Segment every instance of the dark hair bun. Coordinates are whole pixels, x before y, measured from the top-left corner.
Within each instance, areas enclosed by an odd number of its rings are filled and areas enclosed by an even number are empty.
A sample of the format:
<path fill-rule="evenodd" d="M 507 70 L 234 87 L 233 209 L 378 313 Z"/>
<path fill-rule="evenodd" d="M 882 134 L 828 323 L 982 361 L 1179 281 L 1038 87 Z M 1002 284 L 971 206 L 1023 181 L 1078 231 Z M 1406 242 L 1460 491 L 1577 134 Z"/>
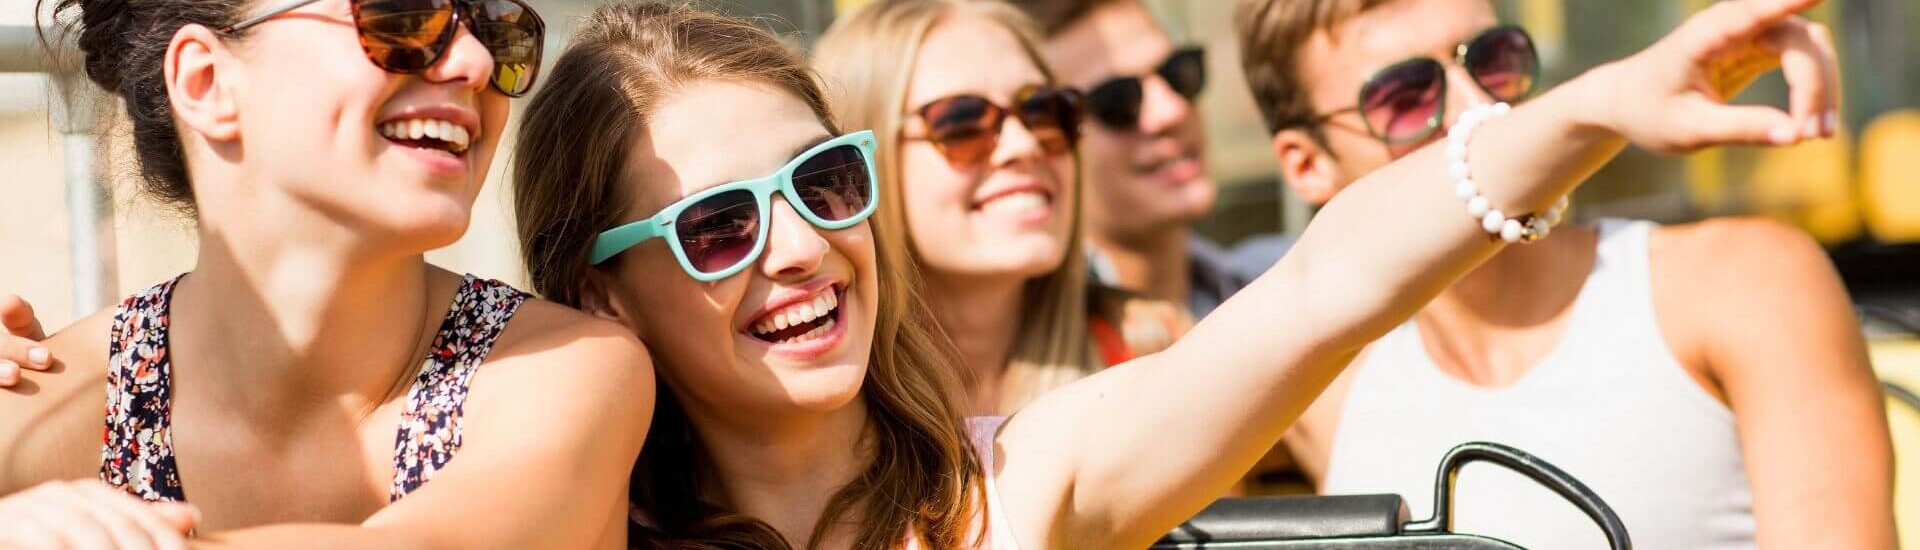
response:
<path fill-rule="evenodd" d="M 51 0 L 57 41 L 73 37 L 83 58 L 82 67 L 90 80 L 120 97 L 132 125 L 132 139 L 144 185 L 142 189 L 163 203 L 191 213 L 194 207 L 180 140 L 174 125 L 162 64 L 174 35 L 183 27 L 196 24 L 218 29 L 231 23 L 251 0 Z M 40 13 L 49 0 L 37 0 L 35 13 Z M 46 32 L 42 29 L 42 39 L 51 45 Z"/>
<path fill-rule="evenodd" d="M 118 92 L 124 79 L 121 74 L 125 51 L 129 46 L 128 38 L 135 33 L 137 14 L 133 12 L 131 0 L 61 0 L 56 12 L 77 7 L 80 12 L 77 44 L 84 57 L 84 68 L 89 79 L 103 87 Z"/>

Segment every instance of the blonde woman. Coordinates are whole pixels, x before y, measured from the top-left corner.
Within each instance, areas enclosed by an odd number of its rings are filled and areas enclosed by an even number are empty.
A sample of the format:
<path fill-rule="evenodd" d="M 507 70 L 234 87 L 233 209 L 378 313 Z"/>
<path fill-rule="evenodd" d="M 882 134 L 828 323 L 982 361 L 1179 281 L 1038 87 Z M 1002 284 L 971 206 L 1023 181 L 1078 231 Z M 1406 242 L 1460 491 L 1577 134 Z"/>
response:
<path fill-rule="evenodd" d="M 871 128 L 877 133 L 882 205 L 873 221 L 885 232 L 908 237 L 890 243 L 924 278 L 926 299 L 961 353 L 974 412 L 1008 414 L 1043 393 L 1111 365 L 1164 348 L 1191 324 L 1185 313 L 1169 303 L 1140 297 L 1091 283 L 1083 245 L 1082 194 L 1075 151 L 1083 111 L 1081 92 L 1060 85 L 1035 51 L 1036 40 L 1024 15 L 1000 2 L 944 0 L 880 1 L 849 14 L 824 35 L 814 56 L 839 121 L 850 128 Z"/>

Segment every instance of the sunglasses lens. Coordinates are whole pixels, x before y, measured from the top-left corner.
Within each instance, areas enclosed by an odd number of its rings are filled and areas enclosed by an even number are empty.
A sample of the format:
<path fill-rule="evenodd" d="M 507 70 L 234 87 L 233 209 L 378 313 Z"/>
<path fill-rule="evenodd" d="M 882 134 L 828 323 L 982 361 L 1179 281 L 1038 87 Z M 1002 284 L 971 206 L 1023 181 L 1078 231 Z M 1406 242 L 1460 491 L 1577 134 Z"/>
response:
<path fill-rule="evenodd" d="M 1078 138 L 1082 107 L 1079 93 L 1071 89 L 1044 86 L 1024 89 L 1019 98 L 1019 118 L 1048 154 L 1057 155 L 1070 152 Z"/>
<path fill-rule="evenodd" d="M 844 221 L 866 210 L 872 191 L 872 183 L 863 151 L 853 145 L 841 145 L 821 152 L 804 161 L 795 170 L 791 180 L 801 202 L 813 215 L 828 221 Z"/>
<path fill-rule="evenodd" d="M 1366 85 L 1361 94 L 1361 111 L 1371 131 L 1390 142 L 1402 142 L 1418 140 L 1435 127 L 1443 93 L 1443 69 L 1438 63 L 1428 59 L 1418 59 L 1390 67 Z"/>
<path fill-rule="evenodd" d="M 1184 48 L 1175 52 L 1159 69 L 1158 73 L 1176 93 L 1187 99 L 1192 100 L 1203 90 L 1205 83 L 1204 50 L 1199 48 Z"/>
<path fill-rule="evenodd" d="M 675 233 L 686 258 L 695 269 L 707 273 L 721 272 L 741 262 L 753 250 L 759 229 L 759 211 L 755 195 L 747 190 L 735 190 L 720 193 L 701 200 L 682 211 L 675 222 Z"/>
<path fill-rule="evenodd" d="M 983 98 L 968 96 L 957 96 L 940 100 L 930 104 L 921 111 L 922 117 L 928 123 L 928 138 L 939 146 L 949 161 L 955 164 L 973 164 L 984 160 L 990 155 L 997 142 L 998 131 L 1005 114 L 1001 109 Z"/>
<path fill-rule="evenodd" d="M 1509 102 L 1521 98 L 1533 89 L 1538 61 L 1532 40 L 1523 30 L 1516 28 L 1505 28 L 1486 33 L 1468 46 L 1464 62 L 1466 68 L 1476 82 L 1496 100 Z"/>
<path fill-rule="evenodd" d="M 423 70 L 437 62 L 454 30 L 454 10 L 452 0 L 364 0 L 355 4 L 355 16 L 361 42 L 370 59 L 385 70 L 397 72 L 414 72 Z"/>
<path fill-rule="evenodd" d="M 1093 88 L 1087 95 L 1087 103 L 1095 118 L 1109 127 L 1121 129 L 1129 129 L 1137 126 L 1143 95 L 1142 81 L 1136 77 L 1121 77 L 1108 80 Z"/>
<path fill-rule="evenodd" d="M 475 3 L 473 29 L 475 36 L 489 49 L 495 64 L 492 82 L 497 89 L 508 96 L 520 97 L 532 88 L 539 67 L 544 30 L 543 22 L 534 11 L 521 2 L 512 0 L 482 0 Z"/>

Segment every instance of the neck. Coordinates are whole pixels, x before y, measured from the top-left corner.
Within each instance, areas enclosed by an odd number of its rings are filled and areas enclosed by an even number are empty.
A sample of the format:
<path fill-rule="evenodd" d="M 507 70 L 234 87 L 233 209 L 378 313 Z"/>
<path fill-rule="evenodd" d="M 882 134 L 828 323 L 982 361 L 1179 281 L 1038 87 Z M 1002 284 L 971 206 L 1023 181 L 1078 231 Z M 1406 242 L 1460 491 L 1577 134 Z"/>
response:
<path fill-rule="evenodd" d="M 1528 245 L 1507 247 L 1438 296 L 1417 314 L 1416 320 L 1436 362 L 1475 381 L 1514 381 L 1558 343 L 1564 325 L 1595 261 L 1596 232 L 1590 228 L 1569 226 L 1556 230 L 1550 238 Z"/>
<path fill-rule="evenodd" d="M 963 361 L 965 389 L 974 414 L 998 414 L 1001 382 L 1022 323 L 1022 299 L 1027 280 L 1015 277 L 984 278 L 978 277 L 955 277 L 929 271 L 927 275 L 928 300 L 941 327 L 957 347 Z"/>
<path fill-rule="evenodd" d="M 348 232 L 316 232 L 240 230 L 235 232 L 202 220 L 197 265 L 176 290 L 172 351 L 179 371 L 190 373 L 199 398 L 270 424 L 315 412 L 340 411 L 363 416 L 392 397 L 420 362 L 421 344 L 440 319 L 429 313 L 429 269 L 419 251 L 369 251 L 364 239 L 342 237 Z M 244 229 L 272 226 L 258 223 Z"/>
<path fill-rule="evenodd" d="M 1159 231 L 1132 239 L 1111 239 L 1104 235 L 1094 235 L 1091 240 L 1096 249 L 1110 262 L 1114 270 L 1114 286 L 1142 292 L 1152 297 L 1185 306 L 1191 291 L 1191 275 L 1188 254 L 1189 228 L 1179 227 L 1169 230 Z"/>
<path fill-rule="evenodd" d="M 719 493 L 707 495 L 727 504 L 738 513 L 766 522 L 796 547 L 807 543 L 833 496 L 856 479 L 871 462 L 871 438 L 867 436 L 867 410 L 863 398 L 857 397 L 847 405 L 822 413 L 782 413 L 779 422 L 722 420 L 719 415 L 696 415 L 689 411 L 697 436 L 708 449 Z M 840 521 L 822 541 L 824 547 L 846 547 L 858 521 Z"/>

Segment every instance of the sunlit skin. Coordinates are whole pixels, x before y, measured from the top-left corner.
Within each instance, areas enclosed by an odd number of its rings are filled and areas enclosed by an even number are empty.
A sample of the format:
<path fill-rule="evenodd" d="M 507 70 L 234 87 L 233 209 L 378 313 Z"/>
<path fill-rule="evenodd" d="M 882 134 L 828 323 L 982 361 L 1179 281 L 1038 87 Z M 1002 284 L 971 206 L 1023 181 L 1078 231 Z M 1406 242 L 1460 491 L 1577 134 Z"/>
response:
<path fill-rule="evenodd" d="M 1086 215 L 1089 241 L 1113 263 L 1118 285 L 1142 291 L 1158 298 L 1184 304 L 1188 293 L 1187 252 L 1188 227 L 1211 213 L 1218 192 L 1205 164 L 1206 141 L 1204 125 L 1196 104 L 1182 97 L 1153 71 L 1174 51 L 1175 43 L 1142 5 L 1133 1 L 1102 2 L 1082 18 L 1046 40 L 1042 51 L 1063 82 L 1086 91 L 1115 76 L 1144 76 L 1141 113 L 1136 130 L 1114 129 L 1089 119 L 1080 148 L 1087 191 Z"/>
<path fill-rule="evenodd" d="M 175 32 L 163 62 L 167 91 L 196 198 L 198 257 L 169 304 L 172 438 L 181 480 L 200 516 L 167 533 L 144 519 L 155 510 L 114 489 L 85 502 L 71 498 L 101 488 L 100 477 L 102 396 L 113 307 L 86 317 L 47 340 L 56 367 L 0 395 L 0 435 L 19 446 L 0 458 L 0 507 L 10 519 L 0 545 L 37 545 L 49 537 L 82 547 L 103 538 L 118 546 L 179 548 L 180 528 L 196 528 L 206 543 L 263 546 L 420 545 L 522 547 L 537 541 L 582 547 L 624 548 L 623 516 L 615 507 L 651 416 L 652 378 L 644 350 L 627 330 L 538 299 L 524 303 L 492 346 L 465 399 L 459 453 L 423 489 L 391 504 L 396 431 L 408 406 L 406 389 L 462 281 L 461 276 L 426 264 L 422 255 L 463 235 L 509 114 L 509 99 L 489 86 L 493 56 L 464 26 L 437 64 L 418 74 L 392 74 L 372 64 L 359 43 L 348 0 L 327 0 L 275 17 L 234 38 L 194 24 Z M 467 148 L 388 136 L 389 123 L 427 118 L 468 134 Z M 507 487 L 495 483 L 508 474 L 526 482 Z M 144 534 L 119 527 L 145 524 Z"/>
<path fill-rule="evenodd" d="M 1650 239 L 1653 297 L 1661 336 L 1694 384 L 1737 416 L 1762 546 L 1805 547 L 1814 539 L 1850 540 L 1846 546 L 1873 547 L 1887 539 L 1888 443 L 1877 391 L 1845 294 L 1822 250 L 1797 229 L 1764 220 L 1716 220 L 1654 229 Z M 1357 113 L 1336 115 L 1324 124 L 1325 146 L 1301 130 L 1283 130 L 1272 141 L 1285 182 L 1306 201 L 1324 204 L 1360 178 L 1444 136 L 1453 119 L 1470 106 L 1493 101 L 1454 60 L 1455 46 L 1500 23 L 1485 0 L 1403 0 L 1384 4 L 1310 37 L 1295 59 L 1318 114 L 1352 106 L 1366 80 L 1385 67 L 1417 55 L 1440 59 L 1447 70 L 1446 121 L 1421 144 L 1388 145 L 1371 136 Z M 1592 227 L 1569 224 L 1539 243 L 1504 250 L 1441 294 L 1414 317 L 1427 353 L 1444 374 L 1478 386 L 1500 389 L 1519 380 L 1565 339 L 1575 302 L 1594 263 L 1598 234 Z M 1312 479 L 1323 477 L 1352 376 L 1342 375 L 1286 437 L 1287 446 Z M 1809 515 L 1796 503 L 1817 493 L 1837 503 L 1828 513 Z M 1827 135 L 1834 129 L 1798 124 L 1799 136 Z M 1811 470 L 1850 472 L 1845 476 L 1809 477 Z M 1820 453 L 1808 453 L 1806 441 L 1821 440 Z"/>
<path fill-rule="evenodd" d="M 901 149 L 902 192 L 909 235 L 929 289 L 926 294 L 945 329 L 960 348 L 973 377 L 969 379 L 976 410 L 997 410 L 999 382 L 1021 324 L 1022 292 L 1028 281 L 1063 268 L 1075 218 L 1076 185 L 1074 159 L 1071 154 L 1048 155 L 1027 126 L 1010 115 L 1000 131 L 997 146 L 983 165 L 953 166 L 930 141 L 910 138 Z M 957 94 L 974 94 L 1009 108 L 1018 89 L 1047 82 L 1008 28 L 980 16 L 964 15 L 945 18 L 928 32 L 913 66 L 939 69 L 913 71 L 906 95 L 908 110 Z M 926 122 L 915 115 L 907 124 L 910 136 L 923 136 Z"/>
<path fill-rule="evenodd" d="M 759 425 L 801 410 L 816 413 L 851 409 L 866 371 L 877 302 L 875 255 L 867 223 L 837 231 L 815 228 L 775 194 L 766 246 L 760 261 L 739 274 L 708 284 L 687 277 L 664 240 L 649 241 L 620 255 L 608 286 L 619 318 L 670 361 L 662 373 L 697 419 L 726 419 L 728 425 Z M 703 81 L 682 88 L 660 103 L 643 135 L 633 145 L 622 177 L 631 183 L 630 218 L 643 219 L 686 196 L 715 185 L 766 176 L 830 135 L 800 99 L 770 87 L 721 81 Z M 772 345 L 750 334 L 749 328 L 769 310 L 824 290 L 822 284 L 845 296 L 838 308 L 838 328 L 824 350 Z M 737 126 L 717 123 L 715 112 L 754 127 L 754 140 L 737 140 Z M 728 147 L 711 147 L 712 143 L 734 143 Z"/>
<path fill-rule="evenodd" d="M 1172 53 L 1176 45 L 1142 5 L 1125 1 L 1102 3 L 1082 19 L 1046 41 L 1043 50 L 1063 82 L 1088 91 L 1112 76 L 1146 76 L 1138 130 L 1117 130 L 1089 120 L 1081 148 L 1089 187 L 1088 217 L 1092 227 L 1116 240 L 1194 222 L 1209 213 L 1217 193 L 1204 162 L 1205 141 L 1204 126 L 1195 104 L 1182 97 L 1153 71 Z"/>
<path fill-rule="evenodd" d="M 1440 152 L 1429 147 L 1361 179 L 1323 210 L 1287 257 L 1167 350 L 1135 359 L 1046 394 L 1012 417 L 994 438 L 996 460 L 986 465 L 1001 489 L 992 520 L 1025 546 L 1144 547 L 1219 495 L 1264 453 L 1365 344 L 1407 319 L 1426 301 L 1499 249 L 1480 230 L 1460 221 L 1451 190 L 1421 185 L 1446 166 Z M 840 236 L 817 231 L 777 205 L 762 263 L 736 276 L 752 279 L 695 285 L 655 243 L 637 247 L 615 270 L 638 270 L 594 283 L 632 286 L 631 293 L 687 293 L 686 298 L 649 303 L 618 295 L 594 312 L 619 319 L 651 340 L 671 389 L 695 402 L 687 407 L 725 494 L 711 496 L 734 511 L 769 523 L 790 541 L 806 541 L 832 493 L 852 480 L 867 459 L 860 456 L 861 414 L 853 358 L 870 347 L 871 322 L 850 321 L 847 340 L 802 360 L 755 358 L 737 338 L 747 312 L 778 298 L 780 289 L 850 274 L 850 289 L 872 282 L 873 262 L 862 255 L 859 231 Z M 1788 16 L 1811 6 L 1810 0 L 1736 0 L 1702 15 L 1642 53 L 1593 71 L 1477 133 L 1477 168 L 1512 176 L 1482 184 L 1509 208 L 1542 208 L 1589 176 L 1629 142 L 1669 154 L 1725 143 L 1761 144 L 1781 121 L 1831 107 L 1832 80 L 1792 69 L 1786 75 L 1795 96 L 1810 98 L 1792 113 L 1739 111 L 1704 97 L 1695 82 L 1722 83 L 1702 69 L 1723 61 L 1802 57 L 1830 67 L 1832 54 L 1800 42 L 1773 54 L 1707 48 L 1707 44 L 1751 44 L 1764 35 L 1802 36 L 1820 30 Z M 660 159 L 639 183 L 663 188 L 634 195 L 635 218 L 695 188 L 766 173 L 827 131 L 801 104 L 749 86 L 693 82 L 652 116 L 691 121 L 669 136 L 656 128 L 637 141 L 635 153 Z M 845 548 L 855 523 L 829 525 L 822 547 Z M 706 384 L 745 380 L 741 398 Z M 747 126 L 778 138 L 739 140 L 737 129 Z M 1601 97 L 1613 99 L 1614 109 L 1577 109 Z M 841 301 L 871 312 L 872 299 L 853 296 Z M 1275 303 L 1298 315 L 1272 316 Z M 656 144 L 684 141 L 686 150 Z M 705 102 L 724 93 L 733 101 Z"/>
<path fill-rule="evenodd" d="M 1025 279 L 1048 273 L 1061 265 L 1071 229 L 1075 180 L 1071 154 L 1047 155 L 1031 131 L 1010 115 L 1001 130 L 997 147 L 983 166 L 956 166 L 948 162 L 931 142 L 913 138 L 902 149 L 903 198 L 916 254 L 930 271 L 929 277 Z M 1014 106 L 1014 93 L 1024 86 L 1047 84 L 1043 74 L 1030 61 L 1009 29 L 977 15 L 949 17 L 929 31 L 913 64 L 930 69 L 914 71 L 907 88 L 906 105 L 913 110 L 939 99 L 960 94 L 979 95 L 1005 108 Z M 1024 191 L 1041 193 L 1047 200 L 1037 208 L 997 209 L 990 203 Z M 908 126 L 925 125 L 916 115 Z"/>
<path fill-rule="evenodd" d="M 609 273 L 593 275 L 611 299 L 601 314 L 620 320 L 647 341 L 661 365 L 660 373 L 682 405 L 713 461 L 724 495 L 711 495 L 787 533 L 807 533 L 836 488 L 865 466 L 861 440 L 867 413 L 860 392 L 868 367 L 877 311 L 877 267 L 872 233 L 866 222 L 839 231 L 814 228 L 775 193 L 765 248 L 758 262 L 734 276 L 708 284 L 687 276 L 664 241 L 649 241 L 622 253 Z M 622 178 L 630 183 L 630 219 L 643 219 L 683 197 L 712 186 L 767 175 L 830 135 L 803 100 L 769 85 L 701 80 L 678 88 L 660 102 L 633 145 Z M 772 344 L 749 332 L 767 310 L 821 291 L 839 291 L 835 330 L 811 342 Z M 754 139 L 739 140 L 738 128 L 754 128 Z"/>

